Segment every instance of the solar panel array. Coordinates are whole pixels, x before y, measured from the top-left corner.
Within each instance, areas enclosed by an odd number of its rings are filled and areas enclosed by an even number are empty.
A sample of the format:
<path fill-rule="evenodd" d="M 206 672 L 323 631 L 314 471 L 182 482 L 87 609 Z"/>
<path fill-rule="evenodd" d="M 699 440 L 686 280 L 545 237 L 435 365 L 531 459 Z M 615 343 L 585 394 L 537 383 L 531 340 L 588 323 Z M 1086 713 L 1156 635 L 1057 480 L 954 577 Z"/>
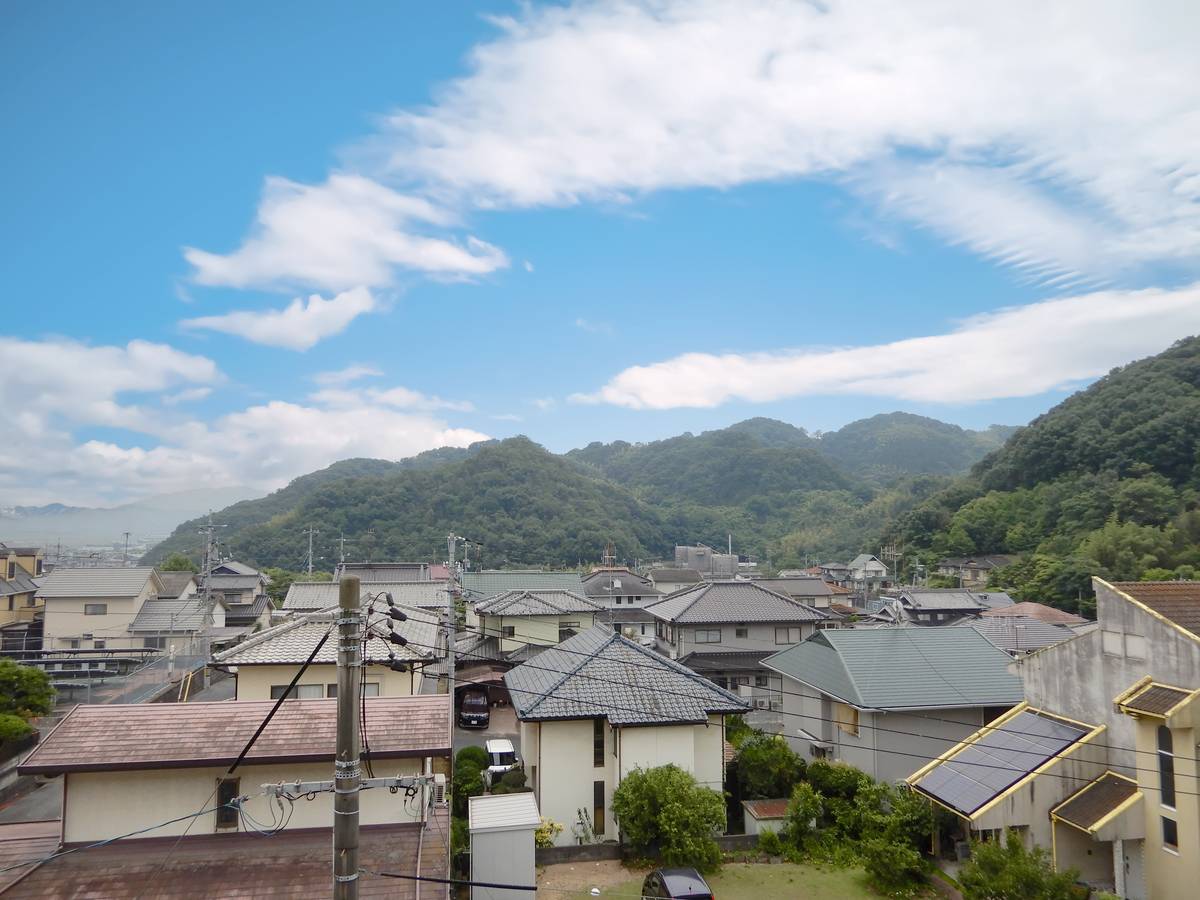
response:
<path fill-rule="evenodd" d="M 914 786 L 944 804 L 966 815 L 970 815 L 1028 774 L 1087 734 L 1088 729 L 1030 710 L 1025 710 L 995 729 L 988 731 L 952 758 L 936 766 L 918 780 Z"/>

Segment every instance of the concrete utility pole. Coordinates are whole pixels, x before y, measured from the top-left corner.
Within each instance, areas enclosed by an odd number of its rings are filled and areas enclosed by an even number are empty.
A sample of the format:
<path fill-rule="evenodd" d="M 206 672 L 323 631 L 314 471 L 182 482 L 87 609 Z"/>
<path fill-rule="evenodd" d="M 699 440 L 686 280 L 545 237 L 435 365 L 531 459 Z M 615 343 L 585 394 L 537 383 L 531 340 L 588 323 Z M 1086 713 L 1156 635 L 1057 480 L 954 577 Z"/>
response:
<path fill-rule="evenodd" d="M 307 568 L 308 575 L 311 576 L 313 572 L 314 556 L 313 541 L 314 535 L 321 533 L 310 526 L 301 533 L 307 535 L 308 539 Z"/>
<path fill-rule="evenodd" d="M 447 586 L 446 626 L 447 636 L 447 685 L 449 700 L 449 733 L 453 736 L 455 721 L 455 702 L 456 668 L 455 653 L 456 631 L 456 600 L 461 592 L 458 586 L 458 577 L 456 556 L 458 536 L 452 533 L 447 537 L 448 547 L 448 560 L 449 580 Z"/>
<path fill-rule="evenodd" d="M 354 576 L 343 576 L 339 583 L 339 599 L 337 665 L 337 726 L 334 780 L 333 869 L 333 900 L 358 900 L 359 795 L 361 778 L 359 717 L 361 653 L 361 617 L 360 580 Z"/>

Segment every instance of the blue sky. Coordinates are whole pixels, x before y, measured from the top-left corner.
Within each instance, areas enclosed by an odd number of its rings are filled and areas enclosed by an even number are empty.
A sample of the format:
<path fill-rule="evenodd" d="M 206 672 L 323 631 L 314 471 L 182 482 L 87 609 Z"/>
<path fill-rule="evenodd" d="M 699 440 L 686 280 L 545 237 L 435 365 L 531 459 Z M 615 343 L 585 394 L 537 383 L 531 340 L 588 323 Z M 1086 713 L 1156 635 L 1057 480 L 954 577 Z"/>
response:
<path fill-rule="evenodd" d="M 1195 247 L 1200 245 L 1198 63 L 1182 37 L 1200 24 L 1194 6 L 1167 3 L 1152 12 L 1066 4 L 1027 34 L 1020 10 L 889 3 L 810 5 L 768 2 L 732 7 L 697 0 L 664 4 L 237 4 L 129 3 L 110 8 L 11 3 L 0 36 L 0 102 L 7 127 L 0 173 L 0 271 L 8 314 L 0 397 L 27 405 L 0 465 L 0 503 L 105 503 L 208 483 L 269 487 L 348 455 L 401 457 L 436 445 L 524 433 L 557 451 L 598 440 L 658 438 L 764 414 L 817 430 L 901 408 L 971 427 L 1023 423 L 1101 373 L 1200 330 Z"/>

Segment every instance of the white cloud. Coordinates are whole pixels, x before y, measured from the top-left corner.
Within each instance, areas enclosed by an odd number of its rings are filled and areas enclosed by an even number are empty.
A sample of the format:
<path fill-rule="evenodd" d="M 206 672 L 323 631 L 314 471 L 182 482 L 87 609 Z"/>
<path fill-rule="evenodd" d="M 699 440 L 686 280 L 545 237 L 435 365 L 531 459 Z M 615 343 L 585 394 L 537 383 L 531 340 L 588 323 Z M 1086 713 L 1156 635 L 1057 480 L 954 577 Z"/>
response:
<path fill-rule="evenodd" d="M 573 395 L 572 402 L 605 403 L 640 409 L 717 406 L 730 401 L 766 402 L 796 396 L 848 394 L 882 396 L 918 402 L 969 403 L 1002 398 L 1030 396 L 1097 377 L 1114 367 L 1162 350 L 1181 336 L 1200 333 L 1200 287 L 1199 283 L 1178 290 L 1104 291 L 1057 299 L 973 317 L 950 332 L 867 347 L 747 354 L 688 353 L 663 362 L 625 369 L 594 394 Z"/>
<path fill-rule="evenodd" d="M 328 300 L 314 294 L 306 300 L 297 297 L 283 310 L 249 311 L 236 311 L 223 315 L 201 317 L 183 320 L 180 324 L 185 328 L 211 330 L 231 334 L 256 343 L 302 351 L 309 349 L 325 338 L 343 332 L 358 315 L 374 312 L 380 304 L 367 288 L 359 287 L 341 293 Z"/>
<path fill-rule="evenodd" d="M 470 402 L 445 400 L 434 395 L 428 395 L 400 386 L 385 389 L 373 388 L 361 389 L 327 388 L 310 395 L 310 400 L 329 407 L 342 408 L 370 405 L 399 409 L 424 410 L 429 411 L 442 409 L 463 412 L 471 412 L 475 408 Z"/>
<path fill-rule="evenodd" d="M 520 17 L 497 20 L 502 33 L 472 51 L 469 74 L 443 87 L 434 106 L 395 113 L 366 155 L 389 174 L 463 208 L 562 205 L 674 188 L 733 186 L 749 182 L 812 177 L 842 179 L 895 214 L 928 226 L 949 240 L 1046 278 L 1058 273 L 1102 277 L 1147 262 L 1196 258 L 1200 234 L 1200 54 L 1195 53 L 1195 8 L 1186 2 L 1138 6 L 1082 0 L 1045 5 L 1037 0 L 1000 4 L 871 0 L 794 3 L 779 0 L 628 2 L 525 7 Z"/>
<path fill-rule="evenodd" d="M 609 323 L 591 321 L 584 318 L 577 318 L 574 323 L 575 327 L 588 333 L 610 335 L 613 333 L 614 329 Z"/>
<path fill-rule="evenodd" d="M 171 406 L 193 402 L 206 398 L 212 393 L 212 389 L 208 387 L 198 387 L 185 389 L 171 394 L 165 394 L 161 397 L 161 401 L 164 405 Z"/>
<path fill-rule="evenodd" d="M 223 380 L 212 360 L 180 352 L 169 346 L 136 341 L 124 346 L 91 347 L 69 340 L 27 341 L 0 337 L 0 401 L 9 412 L 5 441 L 0 444 L 0 505 L 67 501 L 78 504 L 113 504 L 138 496 L 193 488 L 198 484 L 217 486 L 239 484 L 272 489 L 301 474 L 353 455 L 397 459 L 440 446 L 463 446 L 488 437 L 480 431 L 452 427 L 429 412 L 434 409 L 465 409 L 469 404 L 446 402 L 398 389 L 377 392 L 350 392 L 338 402 L 319 397 L 306 403 L 266 402 L 207 421 L 189 418 L 171 404 L 199 398 L 207 388 Z M 127 441 L 87 433 L 96 427 L 120 429 L 130 434 Z"/>
<path fill-rule="evenodd" d="M 532 398 L 528 402 L 539 410 L 544 412 L 553 410 L 557 405 L 556 399 L 552 397 Z"/>
<path fill-rule="evenodd" d="M 267 180 L 255 228 L 238 249 L 226 256 L 187 247 L 184 256 L 194 268 L 194 279 L 201 284 L 248 288 L 252 287 L 309 286 L 340 292 L 361 285 L 378 287 L 392 283 L 395 269 L 406 269 L 444 277 L 467 277 L 481 275 L 509 265 L 505 254 L 496 247 L 470 236 L 462 244 L 449 239 L 412 233 L 414 228 L 442 228 L 455 224 L 452 215 L 423 198 L 401 194 L 360 175 L 334 174 L 322 185 L 306 185 L 275 177 Z"/>
<path fill-rule="evenodd" d="M 516 422 L 524 421 L 522 416 L 515 414 L 507 413 L 505 414 L 494 414 L 490 416 L 491 419 L 499 421 Z"/>
<path fill-rule="evenodd" d="M 524 269 L 531 274 L 535 269 L 533 263 L 527 260 L 523 264 Z"/>
<path fill-rule="evenodd" d="M 346 385 L 365 378 L 383 376 L 383 372 L 374 366 L 357 364 L 353 364 L 343 369 L 320 372 L 312 376 L 312 380 L 321 386 L 337 387 Z"/>

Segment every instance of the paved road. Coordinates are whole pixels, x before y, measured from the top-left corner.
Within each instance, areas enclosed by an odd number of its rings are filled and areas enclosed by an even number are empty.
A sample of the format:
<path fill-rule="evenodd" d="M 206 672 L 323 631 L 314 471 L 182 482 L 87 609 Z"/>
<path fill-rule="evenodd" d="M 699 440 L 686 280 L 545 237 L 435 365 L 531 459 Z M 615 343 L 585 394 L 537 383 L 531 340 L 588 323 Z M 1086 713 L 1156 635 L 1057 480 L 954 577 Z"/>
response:
<path fill-rule="evenodd" d="M 7 824 L 61 818 L 63 795 L 63 777 L 58 777 L 11 801 L 0 808 L 0 824 Z"/>
<path fill-rule="evenodd" d="M 514 710 L 509 706 L 493 707 L 490 714 L 490 726 L 486 729 L 465 729 L 455 726 L 453 740 L 454 752 L 467 746 L 484 746 L 487 740 L 504 738 L 510 740 L 519 755 L 520 751 L 519 729 Z"/>

